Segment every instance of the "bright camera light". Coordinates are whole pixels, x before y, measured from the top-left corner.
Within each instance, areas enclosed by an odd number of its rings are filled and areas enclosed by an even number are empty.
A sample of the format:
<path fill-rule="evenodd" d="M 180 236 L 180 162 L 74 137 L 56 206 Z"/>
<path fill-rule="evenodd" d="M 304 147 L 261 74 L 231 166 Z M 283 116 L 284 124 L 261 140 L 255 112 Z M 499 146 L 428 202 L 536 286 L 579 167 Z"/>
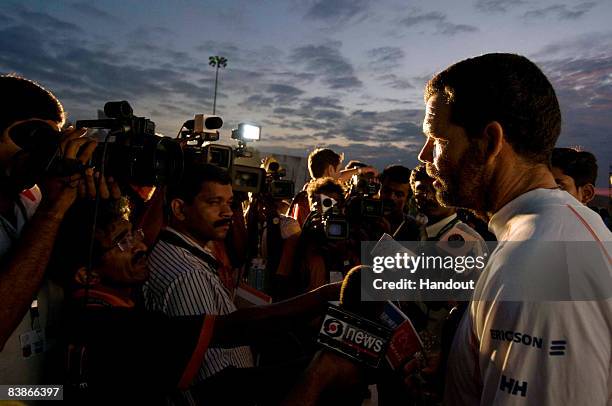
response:
<path fill-rule="evenodd" d="M 241 127 L 242 138 L 245 140 L 259 140 L 260 138 L 260 127 L 254 125 L 248 124 L 242 124 Z"/>

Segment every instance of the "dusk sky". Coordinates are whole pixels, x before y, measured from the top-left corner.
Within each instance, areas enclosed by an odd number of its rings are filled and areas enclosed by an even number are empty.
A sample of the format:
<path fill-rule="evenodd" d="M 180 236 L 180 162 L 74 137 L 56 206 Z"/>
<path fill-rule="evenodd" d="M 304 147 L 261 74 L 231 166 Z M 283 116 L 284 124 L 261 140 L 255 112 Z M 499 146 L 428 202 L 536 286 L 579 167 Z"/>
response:
<path fill-rule="evenodd" d="M 327 146 L 345 153 L 346 160 L 359 159 L 381 168 L 393 162 L 413 167 L 423 141 L 421 127 L 424 110 L 422 88 L 432 74 L 461 59 L 489 52 L 511 52 L 525 55 L 535 61 L 553 82 L 563 110 L 563 130 L 558 146 L 579 145 L 597 155 L 600 169 L 598 187 L 606 187 L 612 154 L 612 1 L 443 0 L 377 1 L 361 0 L 215 1 L 40 1 L 0 2 L 0 73 L 16 72 L 39 82 L 54 92 L 64 104 L 71 120 L 94 118 L 106 100 L 129 100 L 137 114 L 155 120 L 158 132 L 175 137 L 180 125 L 196 113 L 212 113 L 214 69 L 208 65 L 208 56 L 219 55 L 228 58 L 227 69 L 221 70 L 216 112 L 226 120 L 221 137 L 229 144 L 230 129 L 241 121 L 254 121 L 263 127 L 259 149 L 304 157 L 314 146 Z"/>

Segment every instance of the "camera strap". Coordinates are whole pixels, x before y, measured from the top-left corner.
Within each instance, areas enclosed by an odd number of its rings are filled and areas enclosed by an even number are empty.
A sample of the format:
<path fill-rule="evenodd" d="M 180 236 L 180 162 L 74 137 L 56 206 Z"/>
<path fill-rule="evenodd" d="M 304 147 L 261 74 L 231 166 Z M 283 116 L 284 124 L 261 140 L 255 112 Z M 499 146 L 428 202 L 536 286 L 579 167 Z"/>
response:
<path fill-rule="evenodd" d="M 162 230 L 159 235 L 158 239 L 172 245 L 182 248 L 186 250 L 201 260 L 210 265 L 213 270 L 215 275 L 218 275 L 218 269 L 220 265 L 218 261 L 209 254 L 208 254 L 201 249 L 190 244 L 181 238 L 177 235 L 171 232 L 166 230 Z"/>

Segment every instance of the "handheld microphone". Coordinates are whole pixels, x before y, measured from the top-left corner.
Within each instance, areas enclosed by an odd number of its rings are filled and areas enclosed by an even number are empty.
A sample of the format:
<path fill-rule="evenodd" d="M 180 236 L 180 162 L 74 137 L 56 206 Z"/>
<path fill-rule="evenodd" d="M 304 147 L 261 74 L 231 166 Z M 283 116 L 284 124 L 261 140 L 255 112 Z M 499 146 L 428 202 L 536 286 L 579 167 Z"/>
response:
<path fill-rule="evenodd" d="M 407 316 L 396 306 L 389 302 L 367 302 L 361 301 L 361 270 L 367 271 L 368 266 L 356 266 L 346 276 L 342 285 L 339 306 L 330 304 L 318 336 L 317 342 L 332 351 L 352 360 L 373 368 L 382 367 L 384 358 L 393 370 L 398 370 L 409 360 L 423 353 L 423 344 L 418 334 Z"/>
<path fill-rule="evenodd" d="M 330 304 L 318 336 L 317 342 L 327 348 L 345 357 L 373 368 L 379 367 L 386 353 L 387 347 L 393 331 L 375 321 L 380 313 L 379 303 L 369 302 L 361 302 L 360 297 L 360 274 L 362 266 L 358 266 L 349 271 L 342 284 L 339 306 Z"/>

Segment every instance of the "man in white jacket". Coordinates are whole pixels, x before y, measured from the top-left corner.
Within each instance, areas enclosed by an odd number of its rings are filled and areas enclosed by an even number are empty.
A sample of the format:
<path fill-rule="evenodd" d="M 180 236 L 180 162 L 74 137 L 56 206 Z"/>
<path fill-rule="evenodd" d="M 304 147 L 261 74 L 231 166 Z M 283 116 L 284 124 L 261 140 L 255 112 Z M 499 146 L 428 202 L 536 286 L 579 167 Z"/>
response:
<path fill-rule="evenodd" d="M 470 209 L 489 219 L 489 227 L 500 242 L 477 284 L 473 299 L 455 337 L 449 361 L 444 402 L 451 405 L 612 405 L 612 306 L 611 235 L 598 215 L 558 188 L 550 169 L 550 156 L 561 130 L 561 115 L 554 89 L 540 69 L 525 57 L 511 54 L 487 54 L 456 63 L 432 78 L 425 88 L 426 114 L 423 125 L 426 142 L 419 156 L 433 178 L 438 200 L 445 205 Z"/>

